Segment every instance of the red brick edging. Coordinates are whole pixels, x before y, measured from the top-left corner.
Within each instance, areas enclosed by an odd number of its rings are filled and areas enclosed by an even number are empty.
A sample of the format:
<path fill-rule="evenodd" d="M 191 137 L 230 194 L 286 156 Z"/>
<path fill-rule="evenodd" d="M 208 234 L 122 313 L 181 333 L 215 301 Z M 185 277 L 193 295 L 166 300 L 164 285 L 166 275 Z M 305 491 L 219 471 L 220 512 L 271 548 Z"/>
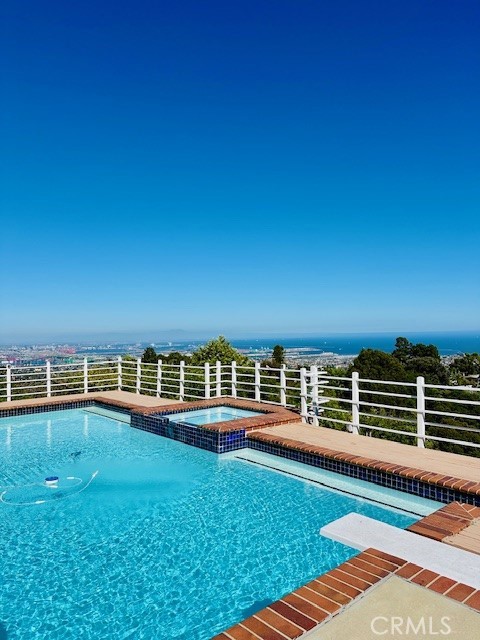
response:
<path fill-rule="evenodd" d="M 366 457 L 335 450 L 316 445 L 306 443 L 295 439 L 262 432 L 253 432 L 248 435 L 249 439 L 313 455 L 317 455 L 383 472 L 389 473 L 464 493 L 480 496 L 480 483 L 434 473 L 419 469 Z"/>
<path fill-rule="evenodd" d="M 374 586 L 393 575 L 441 594 L 480 612 L 480 591 L 434 572 L 372 548 L 362 552 L 316 579 L 308 583 L 246 619 L 215 636 L 212 640 L 275 640 L 296 639 L 340 613 Z M 471 506 L 452 502 L 453 512 Z"/>
<path fill-rule="evenodd" d="M 247 417 L 229 421 L 201 425 L 201 429 L 224 433 L 232 431 L 244 430 L 249 432 L 258 429 L 299 422 L 299 415 L 289 410 L 279 406 L 258 402 L 251 400 L 239 399 L 228 396 L 223 396 L 216 398 L 184 402 L 165 406 L 160 408 L 156 407 L 146 407 L 134 411 L 146 415 L 162 413 L 166 415 L 179 412 L 223 405 L 254 411 L 263 412 L 260 416 Z"/>
<path fill-rule="evenodd" d="M 480 519 L 480 508 L 475 506 L 458 502 L 453 502 L 414 523 L 407 528 L 410 531 L 438 541 L 442 541 L 448 537 L 458 533 L 475 522 L 476 520 Z"/>
<path fill-rule="evenodd" d="M 379 582 L 406 565 L 406 561 L 372 549 L 368 549 L 289 594 L 253 615 L 216 636 L 211 640 L 282 640 L 299 638 L 307 632 L 341 612 L 344 608 Z"/>

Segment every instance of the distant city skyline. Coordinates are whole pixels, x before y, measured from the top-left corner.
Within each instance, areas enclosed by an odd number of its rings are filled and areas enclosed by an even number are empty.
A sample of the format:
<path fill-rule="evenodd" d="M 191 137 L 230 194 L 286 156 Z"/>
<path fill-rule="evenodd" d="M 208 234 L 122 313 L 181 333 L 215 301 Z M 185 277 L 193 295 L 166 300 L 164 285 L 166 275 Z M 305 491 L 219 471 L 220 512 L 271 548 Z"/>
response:
<path fill-rule="evenodd" d="M 177 327 L 190 334 L 396 332 L 476 330 L 480 324 L 480 193 L 478 188 L 480 28 L 480 4 L 464 2 L 322 2 L 170 3 L 96 3 L 26 2 L 3 6 L 0 53 L 4 62 L 2 148 L 0 342 L 68 334 L 162 331 Z"/>

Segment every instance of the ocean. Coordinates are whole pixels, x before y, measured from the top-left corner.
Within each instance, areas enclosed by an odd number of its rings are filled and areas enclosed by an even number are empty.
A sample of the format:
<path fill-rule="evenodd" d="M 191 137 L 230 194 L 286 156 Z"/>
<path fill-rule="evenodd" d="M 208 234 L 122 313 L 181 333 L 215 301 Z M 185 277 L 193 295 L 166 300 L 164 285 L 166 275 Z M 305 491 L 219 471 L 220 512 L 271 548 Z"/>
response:
<path fill-rule="evenodd" d="M 277 343 L 289 349 L 300 349 L 304 355 L 311 355 L 329 352 L 340 355 L 356 355 L 364 348 L 378 349 L 390 353 L 394 348 L 396 338 L 400 335 L 404 336 L 414 343 L 433 344 L 438 347 L 440 354 L 444 356 L 466 353 L 480 353 L 480 331 L 477 332 L 419 333 L 397 333 L 333 334 L 313 336 L 262 338 L 231 340 L 232 345 L 241 350 L 256 351 L 271 350 Z"/>

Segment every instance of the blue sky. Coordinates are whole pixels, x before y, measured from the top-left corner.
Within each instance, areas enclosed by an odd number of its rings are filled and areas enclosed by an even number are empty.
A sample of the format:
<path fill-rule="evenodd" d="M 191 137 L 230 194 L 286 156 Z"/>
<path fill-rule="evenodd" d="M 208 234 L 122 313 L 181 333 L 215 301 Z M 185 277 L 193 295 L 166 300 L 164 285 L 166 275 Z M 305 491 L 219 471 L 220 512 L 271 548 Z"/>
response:
<path fill-rule="evenodd" d="M 2 86 L 1 205 L 0 258 L 2 270 L 0 337 L 32 339 L 60 333 L 183 329 L 188 332 L 324 332 L 464 330 L 480 328 L 479 176 L 480 114 L 480 6 L 470 1 L 296 1 L 188 2 L 132 1 L 67 3 L 6 0 L 3 7 L 0 53 L 6 65 Z"/>

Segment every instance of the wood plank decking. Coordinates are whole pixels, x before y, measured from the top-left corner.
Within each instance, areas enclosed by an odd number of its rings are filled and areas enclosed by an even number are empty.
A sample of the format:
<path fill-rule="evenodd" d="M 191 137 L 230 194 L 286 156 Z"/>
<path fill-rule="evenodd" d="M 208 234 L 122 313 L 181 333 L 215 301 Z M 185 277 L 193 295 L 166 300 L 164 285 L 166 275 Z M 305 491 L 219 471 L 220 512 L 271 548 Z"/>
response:
<path fill-rule="evenodd" d="M 471 482 L 480 483 L 480 458 L 477 458 L 409 445 L 376 438 L 352 434 L 337 430 L 300 423 L 295 423 L 262 429 L 255 433 L 263 433 L 283 439 L 287 439 L 321 447 L 357 456 L 379 460 L 383 462 L 424 470 L 434 474 L 464 479 Z"/>

